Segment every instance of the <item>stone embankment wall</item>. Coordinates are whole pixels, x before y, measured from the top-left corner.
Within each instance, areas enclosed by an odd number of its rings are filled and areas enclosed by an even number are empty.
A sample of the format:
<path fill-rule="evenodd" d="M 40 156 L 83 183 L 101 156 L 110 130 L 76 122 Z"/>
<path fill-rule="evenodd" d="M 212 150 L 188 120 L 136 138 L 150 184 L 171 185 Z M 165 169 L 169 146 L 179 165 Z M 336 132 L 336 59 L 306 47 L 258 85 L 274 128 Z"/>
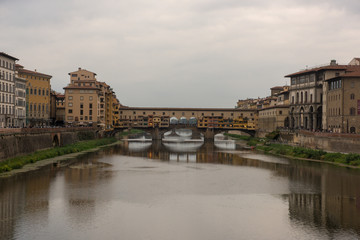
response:
<path fill-rule="evenodd" d="M 333 152 L 350 153 L 360 153 L 360 135 L 350 134 L 327 133 L 315 132 L 301 131 L 293 133 L 281 132 L 281 140 L 282 142 L 303 147 L 315 149 L 321 149 L 325 151 Z"/>
<path fill-rule="evenodd" d="M 89 140 L 97 138 L 99 134 L 98 129 L 92 128 L 47 128 L 31 129 L 25 128 L 23 129 L 1 129 L 0 134 L 0 161 L 9 158 L 20 155 L 31 153 L 38 150 L 50 148 L 56 146 L 62 146 L 75 143 L 79 141 L 85 140 Z"/>

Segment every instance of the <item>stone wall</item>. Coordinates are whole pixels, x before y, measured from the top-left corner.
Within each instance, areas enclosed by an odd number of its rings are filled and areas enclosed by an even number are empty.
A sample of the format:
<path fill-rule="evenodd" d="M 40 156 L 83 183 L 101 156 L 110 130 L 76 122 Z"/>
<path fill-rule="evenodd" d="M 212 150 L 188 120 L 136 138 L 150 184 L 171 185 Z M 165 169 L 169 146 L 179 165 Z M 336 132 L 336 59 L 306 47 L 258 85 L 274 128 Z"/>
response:
<path fill-rule="evenodd" d="M 321 149 L 325 151 L 333 152 L 352 153 L 360 153 L 360 135 L 350 134 L 327 133 L 313 132 L 304 131 L 300 131 L 295 133 L 284 133 L 286 132 L 281 133 L 281 140 L 285 143 L 291 144 L 303 147 L 315 149 Z"/>
<path fill-rule="evenodd" d="M 54 146 L 62 146 L 75 143 L 79 141 L 85 140 L 89 140 L 97 138 L 97 129 L 72 129 L 37 129 L 22 131 L 22 132 L 18 129 L 12 133 L 2 134 L 0 136 L 0 161 L 9 158 L 20 155 L 31 153 L 38 150 L 50 148 Z"/>

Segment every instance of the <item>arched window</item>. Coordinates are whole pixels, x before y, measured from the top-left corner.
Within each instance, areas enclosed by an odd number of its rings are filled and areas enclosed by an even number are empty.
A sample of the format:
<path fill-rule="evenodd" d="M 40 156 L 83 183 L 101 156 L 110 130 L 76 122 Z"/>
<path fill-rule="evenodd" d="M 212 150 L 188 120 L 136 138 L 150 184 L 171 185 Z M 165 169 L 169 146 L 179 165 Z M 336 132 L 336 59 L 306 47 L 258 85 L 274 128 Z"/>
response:
<path fill-rule="evenodd" d="M 303 103 L 303 92 L 301 92 L 301 103 Z"/>
<path fill-rule="evenodd" d="M 350 99 L 353 100 L 355 99 L 355 94 L 351 93 L 353 94 L 350 94 Z"/>
<path fill-rule="evenodd" d="M 296 96 L 296 102 L 298 105 L 299 101 L 299 93 L 297 91 Z"/>
<path fill-rule="evenodd" d="M 350 133 L 356 133 L 356 128 L 354 127 L 350 127 Z"/>
<path fill-rule="evenodd" d="M 355 115 L 355 108 L 350 108 L 350 115 Z"/>
<path fill-rule="evenodd" d="M 308 94 L 309 93 L 305 92 L 305 103 L 309 102 L 308 101 Z"/>

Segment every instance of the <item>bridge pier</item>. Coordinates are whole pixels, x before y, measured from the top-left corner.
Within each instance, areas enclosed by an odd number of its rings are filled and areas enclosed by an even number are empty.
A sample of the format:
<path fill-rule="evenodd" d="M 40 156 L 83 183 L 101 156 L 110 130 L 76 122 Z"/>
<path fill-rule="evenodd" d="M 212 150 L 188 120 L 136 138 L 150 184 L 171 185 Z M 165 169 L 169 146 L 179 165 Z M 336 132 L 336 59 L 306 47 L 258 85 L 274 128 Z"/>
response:
<path fill-rule="evenodd" d="M 213 129 L 211 129 L 207 128 L 204 134 L 204 141 L 209 142 L 213 142 L 214 140 L 214 138 L 215 134 Z"/>
<path fill-rule="evenodd" d="M 162 135 L 160 131 L 159 132 L 159 128 L 154 128 L 152 132 L 152 140 L 160 140 L 162 139 Z"/>

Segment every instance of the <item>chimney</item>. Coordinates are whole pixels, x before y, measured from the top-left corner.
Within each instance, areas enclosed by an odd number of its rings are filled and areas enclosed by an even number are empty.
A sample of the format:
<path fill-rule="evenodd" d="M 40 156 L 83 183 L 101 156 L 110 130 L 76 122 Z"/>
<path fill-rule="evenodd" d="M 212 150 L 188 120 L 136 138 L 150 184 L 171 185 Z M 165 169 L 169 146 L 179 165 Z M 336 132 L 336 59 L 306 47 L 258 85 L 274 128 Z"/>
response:
<path fill-rule="evenodd" d="M 331 60 L 330 65 L 330 66 L 334 66 L 337 65 L 336 60 Z"/>
<path fill-rule="evenodd" d="M 81 67 L 79 67 L 78 69 L 80 72 L 81 68 Z"/>

